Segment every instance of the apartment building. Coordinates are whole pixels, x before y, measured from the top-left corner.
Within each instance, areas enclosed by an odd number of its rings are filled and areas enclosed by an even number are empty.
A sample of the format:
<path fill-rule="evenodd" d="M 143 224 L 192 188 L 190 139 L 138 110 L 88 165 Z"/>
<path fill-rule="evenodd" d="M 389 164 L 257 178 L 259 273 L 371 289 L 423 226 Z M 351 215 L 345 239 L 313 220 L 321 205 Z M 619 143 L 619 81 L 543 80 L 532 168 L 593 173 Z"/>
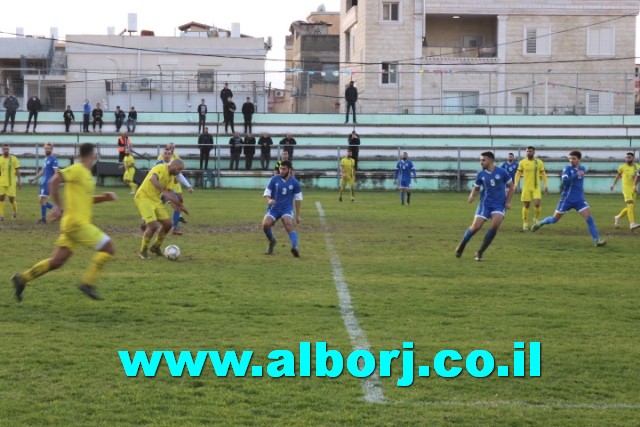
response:
<path fill-rule="evenodd" d="M 354 79 L 359 90 L 359 108 L 363 113 L 458 114 L 634 114 L 634 99 L 636 23 L 640 3 L 634 1 L 554 0 L 545 1 L 461 0 L 456 2 L 416 0 L 342 0 L 340 25 L 341 67 L 341 86 Z"/>

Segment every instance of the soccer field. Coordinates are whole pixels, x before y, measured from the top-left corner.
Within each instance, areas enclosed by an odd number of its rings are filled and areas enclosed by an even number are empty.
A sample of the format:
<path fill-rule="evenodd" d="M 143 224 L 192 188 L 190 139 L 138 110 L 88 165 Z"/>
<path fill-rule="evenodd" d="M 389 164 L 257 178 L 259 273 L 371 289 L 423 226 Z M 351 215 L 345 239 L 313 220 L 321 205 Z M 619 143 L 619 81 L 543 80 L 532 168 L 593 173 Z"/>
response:
<path fill-rule="evenodd" d="M 140 241 L 139 216 L 127 188 L 118 189 L 119 201 L 95 206 L 95 222 L 115 240 L 116 256 L 97 280 L 104 301 L 89 300 L 77 288 L 92 253 L 82 248 L 61 270 L 50 272 L 27 286 L 22 304 L 14 301 L 10 277 L 49 255 L 58 232 L 58 224 L 36 225 L 39 213 L 36 186 L 18 190 L 20 219 L 1 222 L 3 296 L 0 301 L 0 425 L 391 425 L 637 425 L 640 414 L 640 379 L 636 367 L 640 358 L 639 297 L 636 275 L 640 234 L 613 227 L 613 217 L 623 206 L 622 195 L 586 195 L 607 247 L 595 248 L 583 220 L 575 212 L 536 233 L 521 233 L 519 193 L 514 198 L 514 206 L 480 264 L 472 259 L 484 236 L 484 229 L 472 239 L 461 259 L 454 258 L 455 246 L 471 222 L 476 205 L 466 203 L 467 193 L 413 193 L 411 206 L 401 206 L 396 192 L 358 192 L 356 203 L 338 202 L 337 192 L 304 189 L 302 223 L 299 227 L 301 258 L 293 258 L 281 223 L 273 229 L 278 242 L 274 256 L 263 255 L 268 245 L 260 226 L 265 206 L 261 190 L 201 190 L 185 197 L 191 213 L 182 236 L 169 236 L 164 244 L 177 244 L 183 253 L 177 262 L 159 258 L 146 261 L 136 257 Z M 127 376 L 118 351 L 133 353 L 140 350 L 151 356 L 152 351 L 191 351 L 254 351 L 251 366 L 265 366 L 263 377 L 217 376 L 209 358 L 198 375 L 173 376 L 164 360 L 153 376 Z M 368 347 L 378 361 L 380 353 L 401 350 L 387 377 L 379 368 L 371 378 L 357 378 L 347 372 L 345 361 L 354 348 Z M 344 355 L 345 371 L 335 378 L 319 377 L 315 346 L 319 341 Z M 466 370 L 465 359 L 476 349 L 492 354 L 496 367 L 484 378 L 476 378 Z M 288 350 L 296 357 L 291 376 L 267 375 L 271 351 Z M 455 350 L 463 360 L 446 359 L 439 373 L 463 370 L 451 379 L 436 374 L 434 357 L 443 350 Z M 530 376 L 530 344 L 541 342 L 540 376 Z M 412 351 L 414 363 L 412 386 L 398 387 L 399 378 L 409 375 L 403 365 Z M 299 357 L 302 341 L 311 343 L 310 376 L 302 376 L 308 364 Z M 543 216 L 552 214 L 558 194 L 543 198 Z M 518 353 L 525 354 L 524 377 L 513 377 Z M 418 365 L 431 365 L 430 377 L 419 377 Z M 498 365 L 510 367 L 510 376 L 498 376 Z M 524 352 L 514 349 L 514 342 L 525 342 Z M 487 371 L 481 362 L 476 370 Z M 5 217 L 12 211 L 7 203 Z"/>

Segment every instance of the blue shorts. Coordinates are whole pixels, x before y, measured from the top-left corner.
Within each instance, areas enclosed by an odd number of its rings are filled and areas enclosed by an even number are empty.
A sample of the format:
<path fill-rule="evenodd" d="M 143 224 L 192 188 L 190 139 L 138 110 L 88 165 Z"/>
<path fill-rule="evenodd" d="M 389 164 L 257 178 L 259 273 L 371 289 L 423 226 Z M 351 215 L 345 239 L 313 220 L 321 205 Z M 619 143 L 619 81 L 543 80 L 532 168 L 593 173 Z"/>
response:
<path fill-rule="evenodd" d="M 490 220 L 493 214 L 499 214 L 505 216 L 505 205 L 488 205 L 480 203 L 477 208 L 475 215 L 476 217 L 480 217 L 486 220 Z"/>
<path fill-rule="evenodd" d="M 556 212 L 563 214 L 567 212 L 572 209 L 574 209 L 579 212 L 580 212 L 590 207 L 589 206 L 585 199 L 560 199 L 556 208 Z"/>
<path fill-rule="evenodd" d="M 411 187 L 411 178 L 407 179 L 409 180 L 401 179 L 400 181 L 399 188 L 403 188 L 410 189 Z"/>
<path fill-rule="evenodd" d="M 281 218 L 287 216 L 293 218 L 293 210 L 291 209 L 276 209 L 270 206 L 268 207 L 267 207 L 265 215 L 270 217 L 274 219 L 274 221 L 278 221 Z"/>
<path fill-rule="evenodd" d="M 40 189 L 40 196 L 49 196 L 49 187 L 48 182 L 41 184 Z"/>

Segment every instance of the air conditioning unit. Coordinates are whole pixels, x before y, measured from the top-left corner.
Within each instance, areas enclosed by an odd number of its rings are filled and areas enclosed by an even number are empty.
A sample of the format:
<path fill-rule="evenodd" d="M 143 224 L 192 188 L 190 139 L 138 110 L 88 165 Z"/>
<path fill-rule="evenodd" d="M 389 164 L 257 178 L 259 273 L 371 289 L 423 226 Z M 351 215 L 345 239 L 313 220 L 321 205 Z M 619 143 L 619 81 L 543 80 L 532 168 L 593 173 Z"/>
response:
<path fill-rule="evenodd" d="M 276 90 L 275 93 L 275 97 L 279 98 L 283 98 L 285 95 L 284 91 L 282 90 Z"/>

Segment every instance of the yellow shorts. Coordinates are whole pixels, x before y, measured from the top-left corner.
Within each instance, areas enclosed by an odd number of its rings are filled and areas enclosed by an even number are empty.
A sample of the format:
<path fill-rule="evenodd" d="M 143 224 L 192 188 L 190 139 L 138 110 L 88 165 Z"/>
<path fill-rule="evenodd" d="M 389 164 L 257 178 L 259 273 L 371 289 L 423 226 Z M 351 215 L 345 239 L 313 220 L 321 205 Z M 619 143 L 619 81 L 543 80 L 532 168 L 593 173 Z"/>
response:
<path fill-rule="evenodd" d="M 94 225 L 89 223 L 76 226 L 68 230 L 61 230 L 61 233 L 55 243 L 56 247 L 66 247 L 73 251 L 79 246 L 83 246 L 95 250 L 100 250 L 111 238 Z"/>
<path fill-rule="evenodd" d="M 13 186 L 0 186 L 0 196 L 16 197 L 16 190 L 17 186 L 15 185 L 11 185 Z"/>
<path fill-rule="evenodd" d="M 633 188 L 627 190 L 623 189 L 623 194 L 625 202 L 632 202 L 636 200 L 637 194 L 634 190 Z"/>
<path fill-rule="evenodd" d="M 521 201 L 524 202 L 529 202 L 535 200 L 540 200 L 542 197 L 542 191 L 540 187 L 536 188 L 532 188 L 534 189 L 527 188 L 523 188 L 521 195 Z"/>
<path fill-rule="evenodd" d="M 355 178 L 353 177 L 342 177 L 341 179 L 341 183 L 340 185 L 343 190 L 348 184 L 352 189 L 355 185 Z"/>
<path fill-rule="evenodd" d="M 134 168 L 130 168 L 125 171 L 123 175 L 123 181 L 133 182 L 135 175 L 135 170 Z"/>
<path fill-rule="evenodd" d="M 141 216 L 147 224 L 156 221 L 161 221 L 171 219 L 166 209 L 160 200 L 157 202 L 152 201 L 148 199 L 140 197 L 134 197 L 134 200 Z"/>

